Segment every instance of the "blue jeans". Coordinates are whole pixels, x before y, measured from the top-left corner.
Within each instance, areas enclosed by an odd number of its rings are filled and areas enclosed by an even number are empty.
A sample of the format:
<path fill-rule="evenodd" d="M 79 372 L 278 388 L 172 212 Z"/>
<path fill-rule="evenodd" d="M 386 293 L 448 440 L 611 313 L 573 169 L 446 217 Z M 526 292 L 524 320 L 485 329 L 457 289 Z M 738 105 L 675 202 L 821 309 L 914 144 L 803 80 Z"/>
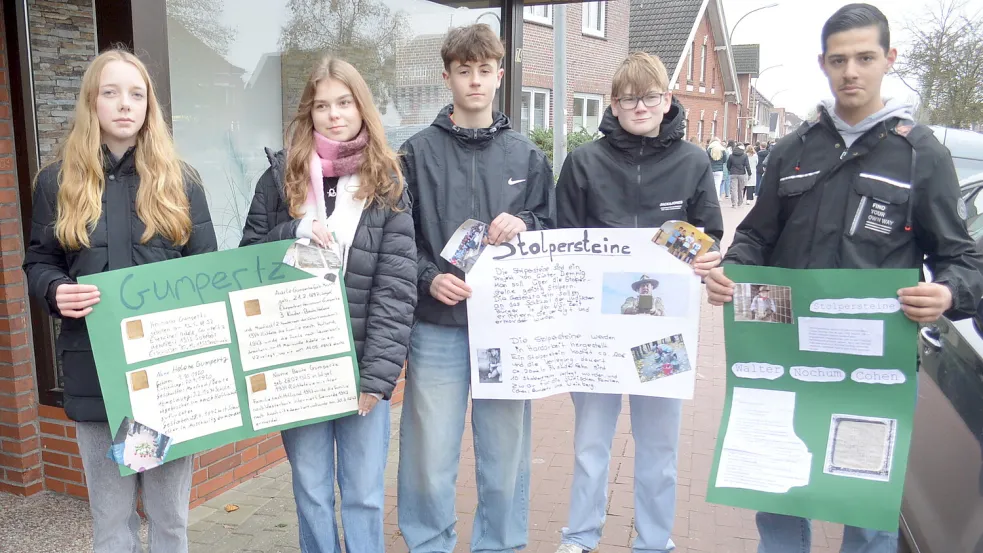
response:
<path fill-rule="evenodd" d="M 397 503 L 399 528 L 411 553 L 451 552 L 457 543 L 455 504 L 459 461 L 471 379 L 468 329 L 417 322 L 412 330 L 401 421 Z M 497 552 L 523 548 L 527 545 L 531 441 L 531 405 L 529 401 L 475 399 L 472 403 L 472 423 L 478 503 L 474 519 L 471 543 L 471 552 Z"/>
<path fill-rule="evenodd" d="M 811 549 L 811 521 L 801 517 L 759 512 L 755 516 L 760 538 L 758 553 L 808 553 Z M 898 531 L 888 532 L 845 526 L 840 553 L 896 553 L 898 549 Z"/>
<path fill-rule="evenodd" d="M 668 552 L 676 547 L 670 539 L 676 504 L 677 455 L 681 424 L 682 400 L 629 395 L 632 433 L 635 444 L 635 467 L 634 482 L 635 524 L 638 534 L 632 548 L 636 552 Z M 573 544 L 587 550 L 594 550 L 599 542 L 606 512 L 608 479 L 612 442 L 622 405 L 622 396 L 615 394 L 572 393 L 575 410 L 575 463 L 568 526 L 563 529 L 561 542 Z"/>
<path fill-rule="evenodd" d="M 380 401 L 367 416 L 351 415 L 337 419 L 282 431 L 283 442 L 291 466 L 294 492 L 299 523 L 299 539 L 301 551 L 305 553 L 341 553 L 335 511 L 335 449 L 337 445 L 337 480 L 341 496 L 341 515 L 346 552 L 351 553 L 383 553 L 385 549 L 383 528 L 385 489 L 384 475 L 390 436 L 390 405 L 388 401 Z"/>

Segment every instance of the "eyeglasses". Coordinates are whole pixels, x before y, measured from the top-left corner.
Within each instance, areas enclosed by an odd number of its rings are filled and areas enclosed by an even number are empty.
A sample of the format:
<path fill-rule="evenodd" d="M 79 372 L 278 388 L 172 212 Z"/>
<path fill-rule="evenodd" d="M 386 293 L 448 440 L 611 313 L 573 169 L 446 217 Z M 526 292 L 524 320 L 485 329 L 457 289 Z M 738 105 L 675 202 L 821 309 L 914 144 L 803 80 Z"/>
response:
<path fill-rule="evenodd" d="M 666 93 L 649 93 L 643 97 L 631 96 L 622 96 L 617 99 L 620 107 L 625 110 L 630 110 L 635 109 L 640 101 L 647 107 L 655 107 L 659 105 L 664 98 Z"/>

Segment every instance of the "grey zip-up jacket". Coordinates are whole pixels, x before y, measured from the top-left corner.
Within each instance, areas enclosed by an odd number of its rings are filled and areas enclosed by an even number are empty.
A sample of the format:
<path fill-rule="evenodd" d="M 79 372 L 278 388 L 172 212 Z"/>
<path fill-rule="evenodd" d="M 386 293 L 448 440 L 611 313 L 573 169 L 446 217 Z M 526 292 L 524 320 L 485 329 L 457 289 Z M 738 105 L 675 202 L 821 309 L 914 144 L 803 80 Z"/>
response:
<path fill-rule="evenodd" d="M 432 125 L 407 140 L 401 148 L 404 174 L 412 201 L 417 244 L 419 301 L 416 312 L 417 319 L 431 323 L 452 326 L 467 326 L 466 301 L 450 307 L 430 296 L 430 286 L 435 277 L 442 273 L 451 273 L 463 279 L 465 274 L 440 257 L 440 252 L 461 223 L 473 219 L 488 223 L 503 212 L 517 216 L 524 221 L 528 231 L 554 228 L 555 204 L 553 172 L 547 158 L 528 138 L 512 130 L 509 119 L 503 114 L 495 111 L 491 127 L 482 129 L 466 129 L 457 126 L 451 118 L 453 106 L 448 104 L 438 115 Z"/>

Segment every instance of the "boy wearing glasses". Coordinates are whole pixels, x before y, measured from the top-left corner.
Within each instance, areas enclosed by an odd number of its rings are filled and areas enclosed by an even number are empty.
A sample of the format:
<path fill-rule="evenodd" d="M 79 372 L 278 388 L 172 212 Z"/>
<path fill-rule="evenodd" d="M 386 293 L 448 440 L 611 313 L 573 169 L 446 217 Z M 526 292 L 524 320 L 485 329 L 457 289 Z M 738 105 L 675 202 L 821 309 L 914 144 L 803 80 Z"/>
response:
<path fill-rule="evenodd" d="M 685 110 L 669 91 L 670 84 L 666 69 L 659 58 L 645 53 L 633 53 L 621 64 L 613 78 L 610 107 L 606 110 L 599 130 L 605 135 L 572 151 L 562 168 L 556 190 L 558 228 L 645 228 L 654 230 L 671 220 L 688 221 L 719 241 L 723 235 L 723 223 L 708 156 L 700 146 L 685 141 Z M 670 535 L 674 518 L 676 498 L 677 455 L 682 407 L 681 400 L 629 395 L 632 433 L 636 446 L 634 484 L 636 538 L 633 551 L 649 553 L 666 552 L 674 548 Z M 575 461 L 569 515 L 557 553 L 586 553 L 598 547 L 606 509 L 608 474 L 613 436 L 622 407 L 622 396 L 614 394 L 572 393 L 576 416 L 575 435 Z M 694 257 L 694 271 L 702 277 L 720 263 L 720 252 L 706 252 Z"/>

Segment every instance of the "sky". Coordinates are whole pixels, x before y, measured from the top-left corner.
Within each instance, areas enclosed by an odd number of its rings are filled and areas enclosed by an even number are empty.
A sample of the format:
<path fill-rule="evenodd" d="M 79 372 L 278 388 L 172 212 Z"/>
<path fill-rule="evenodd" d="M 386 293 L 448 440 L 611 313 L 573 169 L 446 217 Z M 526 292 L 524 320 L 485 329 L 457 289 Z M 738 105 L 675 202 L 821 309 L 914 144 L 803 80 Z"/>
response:
<path fill-rule="evenodd" d="M 762 74 L 757 83 L 758 89 L 777 106 L 786 108 L 803 117 L 822 99 L 832 97 L 827 81 L 818 64 L 817 58 L 821 50 L 820 36 L 823 24 L 837 9 L 850 2 L 846 0 L 722 0 L 727 24 L 733 33 L 733 44 L 757 43 L 761 45 L 760 66 L 762 70 L 774 65 L 781 65 Z M 892 33 L 892 44 L 903 57 L 908 37 L 903 29 L 905 22 L 917 18 L 924 20 L 924 16 L 930 8 L 937 6 L 937 0 L 867 0 L 882 10 L 888 18 Z M 917 102 L 917 96 L 895 76 L 889 75 L 884 82 L 881 95 Z M 983 10 L 983 0 L 967 0 L 967 8 L 972 14 Z M 742 15 L 756 8 L 773 3 L 780 5 L 753 13 L 734 27 Z"/>

